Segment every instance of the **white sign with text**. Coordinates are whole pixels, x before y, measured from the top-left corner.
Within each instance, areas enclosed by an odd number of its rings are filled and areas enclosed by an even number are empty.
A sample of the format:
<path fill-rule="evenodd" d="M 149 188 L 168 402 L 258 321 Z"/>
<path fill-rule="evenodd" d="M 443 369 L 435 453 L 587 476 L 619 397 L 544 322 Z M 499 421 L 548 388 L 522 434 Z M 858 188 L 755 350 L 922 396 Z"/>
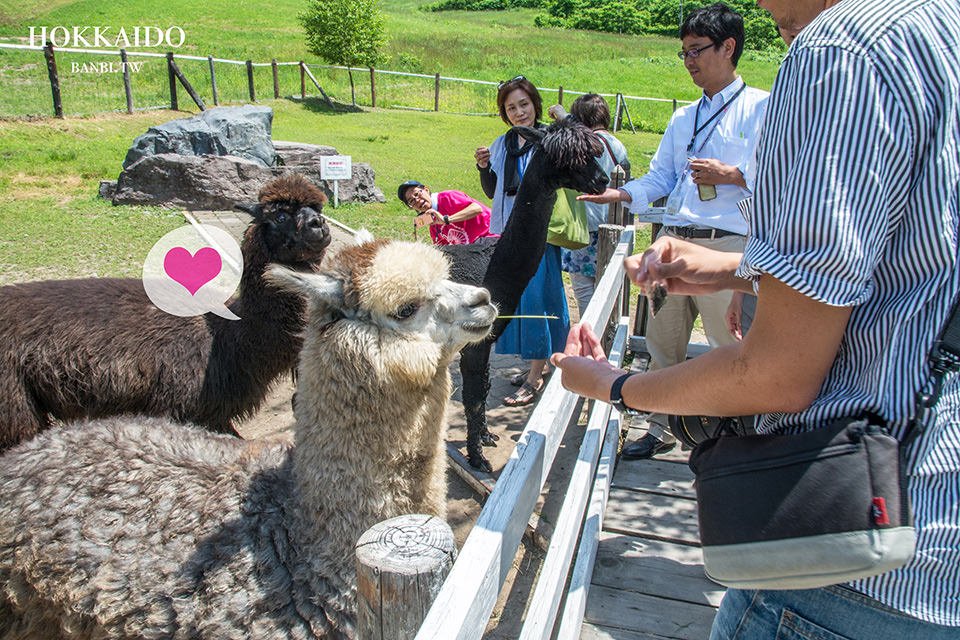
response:
<path fill-rule="evenodd" d="M 350 156 L 325 156 L 321 158 L 321 178 L 325 180 L 348 180 L 352 178 L 352 165 Z"/>

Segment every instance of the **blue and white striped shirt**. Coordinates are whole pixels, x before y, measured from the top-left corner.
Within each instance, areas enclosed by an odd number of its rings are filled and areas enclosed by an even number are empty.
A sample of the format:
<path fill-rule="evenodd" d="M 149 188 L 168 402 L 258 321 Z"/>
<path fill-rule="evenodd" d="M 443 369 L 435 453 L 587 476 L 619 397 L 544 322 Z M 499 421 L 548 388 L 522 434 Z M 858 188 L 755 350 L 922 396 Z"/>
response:
<path fill-rule="evenodd" d="M 739 274 L 748 278 L 767 273 L 814 300 L 854 308 L 835 361 L 814 403 L 801 413 L 764 415 L 757 428 L 762 432 L 801 430 L 802 425 L 824 425 L 834 418 L 871 411 L 888 419 L 899 437 L 914 412 L 915 395 L 929 377 L 927 355 L 960 291 L 957 238 L 960 231 L 960 4 L 957 0 L 844 0 L 819 15 L 793 43 L 773 86 L 758 152 L 758 172 L 749 237 Z M 954 374 L 948 377 L 939 403 L 922 436 L 907 451 L 909 485 L 919 542 L 914 560 L 899 570 L 853 583 L 854 588 L 902 612 L 941 625 L 960 626 L 960 379 Z"/>

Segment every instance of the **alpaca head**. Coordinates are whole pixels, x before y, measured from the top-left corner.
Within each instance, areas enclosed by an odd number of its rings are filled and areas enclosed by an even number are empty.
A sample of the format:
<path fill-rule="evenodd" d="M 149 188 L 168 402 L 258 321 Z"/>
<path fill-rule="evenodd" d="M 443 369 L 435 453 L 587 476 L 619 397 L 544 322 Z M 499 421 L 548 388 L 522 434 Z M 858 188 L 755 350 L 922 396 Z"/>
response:
<path fill-rule="evenodd" d="M 250 226 L 258 232 L 270 260 L 286 264 L 305 263 L 319 263 L 331 239 L 329 229 L 321 213 L 326 198 L 318 188 L 300 174 L 287 174 L 271 181 L 260 190 L 257 203 L 241 204 L 235 207 L 252 215 L 255 224 Z"/>
<path fill-rule="evenodd" d="M 266 277 L 279 285 L 306 296 L 309 307 L 303 358 L 313 351 L 321 340 L 337 353 L 336 359 L 361 364 L 382 381 L 395 380 L 419 386 L 427 385 L 461 348 L 486 337 L 496 316 L 487 290 L 450 281 L 447 257 L 431 246 L 420 243 L 376 241 L 371 239 L 341 250 L 320 274 L 302 273 L 279 267 L 270 268 Z"/>
<path fill-rule="evenodd" d="M 525 139 L 533 141 L 538 147 L 534 157 L 538 156 L 550 166 L 551 170 L 538 173 L 539 181 L 538 189 L 551 190 L 566 188 L 585 193 L 596 194 L 602 193 L 609 180 L 596 159 L 602 154 L 603 146 L 596 134 L 573 118 L 566 117 L 543 129 L 534 129 L 526 127 L 513 127 Z"/>

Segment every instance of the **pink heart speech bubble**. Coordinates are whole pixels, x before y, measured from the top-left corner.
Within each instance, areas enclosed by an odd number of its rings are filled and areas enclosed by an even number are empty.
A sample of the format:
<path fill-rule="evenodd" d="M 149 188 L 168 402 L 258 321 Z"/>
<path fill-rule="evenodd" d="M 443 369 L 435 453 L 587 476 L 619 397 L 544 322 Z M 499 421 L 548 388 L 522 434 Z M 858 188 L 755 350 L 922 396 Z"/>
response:
<path fill-rule="evenodd" d="M 202 287 L 213 279 L 220 273 L 222 266 L 221 256 L 215 249 L 208 247 L 200 248 L 193 256 L 185 247 L 174 247 L 167 252 L 164 258 L 164 270 L 169 277 L 183 286 L 193 295 Z"/>

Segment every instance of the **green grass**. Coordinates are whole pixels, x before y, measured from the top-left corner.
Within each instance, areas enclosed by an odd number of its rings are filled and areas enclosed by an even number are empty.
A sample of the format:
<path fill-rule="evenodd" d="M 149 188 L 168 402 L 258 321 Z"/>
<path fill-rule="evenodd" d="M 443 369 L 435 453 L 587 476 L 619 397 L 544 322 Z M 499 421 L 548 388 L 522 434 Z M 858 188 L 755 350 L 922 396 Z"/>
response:
<path fill-rule="evenodd" d="M 97 58 L 61 52 L 58 57 L 66 120 L 22 118 L 25 114 L 50 114 L 50 93 L 44 61 L 36 52 L 0 50 L 0 115 L 16 116 L 0 121 L 0 283 L 39 278 L 90 275 L 136 275 L 153 241 L 183 222 L 178 215 L 160 210 L 113 206 L 95 198 L 99 180 L 116 179 L 122 159 L 133 139 L 152 125 L 190 114 L 149 109 L 132 115 L 112 113 L 124 109 L 121 75 L 74 73 L 72 64 Z M 675 55 L 676 39 L 538 29 L 531 24 L 535 11 L 429 13 L 418 10 L 419 0 L 385 0 L 389 68 L 495 81 L 523 73 L 540 86 L 693 100 L 698 93 Z M 410 212 L 394 196 L 397 183 L 415 178 L 437 189 L 458 189 L 481 196 L 472 155 L 476 146 L 488 144 L 506 128 L 498 117 L 477 117 L 461 113 L 494 111 L 494 87 L 443 83 L 440 113 L 366 107 L 358 112 L 332 111 L 316 98 L 273 100 L 270 67 L 255 70 L 257 100 L 274 108 L 274 138 L 331 145 L 374 168 L 387 203 L 343 206 L 327 212 L 351 227 L 365 226 L 380 236 L 411 238 Z M 188 35 L 182 53 L 256 61 L 309 59 L 297 17 L 301 0 L 272 0 L 267 24 L 264 4 L 247 0 L 117 0 L 108 4 L 97 0 L 0 1 L 0 40 L 23 41 L 30 25 L 181 26 Z M 433 79 L 377 75 L 377 105 L 433 108 Z M 169 98 L 164 61 L 150 58 L 132 78 L 137 108 L 167 105 Z M 621 133 L 636 176 L 644 173 L 660 139 L 657 133 Z M 247 101 L 245 68 L 218 64 L 217 81 L 221 103 Z M 655 132 L 663 129 L 671 110 L 668 103 L 630 103 L 633 122 Z M 777 62 L 761 55 L 746 54 L 740 71 L 751 85 L 770 87 Z M 206 62 L 181 60 L 180 67 L 209 104 L 212 95 Z M 316 70 L 315 74 L 332 96 L 349 103 L 350 91 L 346 72 Z M 279 68 L 282 95 L 300 94 L 299 74 L 295 68 Z M 369 105 L 369 73 L 354 72 L 358 103 Z M 181 110 L 196 110 L 185 92 L 180 90 Z M 548 105 L 556 96 L 544 95 Z"/>
<path fill-rule="evenodd" d="M 420 0 L 384 0 L 388 41 L 386 69 L 495 81 L 523 73 L 541 87 L 686 100 L 695 99 L 699 94 L 675 54 L 679 44 L 675 38 L 629 36 L 533 27 L 534 9 L 493 12 L 420 12 Z M 33 1 L 22 12 L 0 21 L 0 40 L 22 41 L 29 35 L 29 26 L 94 25 L 131 28 L 136 25 L 179 26 L 186 32 L 186 42 L 176 53 L 261 62 L 303 60 L 321 64 L 306 51 L 297 15 L 304 3 L 300 0 L 271 0 L 269 22 L 263 21 L 264 4 L 247 0 L 169 0 L 165 2 L 80 0 L 43 6 Z M 58 59 L 65 112 L 76 115 L 124 109 L 121 75 L 75 72 L 80 63 L 118 61 L 116 57 L 60 53 Z M 0 116 L 51 112 L 46 68 L 39 52 L 2 50 L 0 54 L 0 83 L 19 90 L 0 92 Z M 377 74 L 378 106 L 433 107 L 434 80 Z M 145 63 L 132 79 L 136 107 L 169 105 L 165 62 L 155 58 L 130 58 Z M 493 110 L 493 87 L 444 81 L 441 88 L 441 109 L 456 112 L 489 112 Z M 218 63 L 216 70 L 220 98 L 225 102 L 247 100 L 245 68 Z M 746 53 L 740 69 L 748 83 L 767 89 L 772 84 L 778 61 L 767 54 Z M 634 124 L 661 133 L 672 110 L 670 104 L 632 101 L 628 104 Z M 179 65 L 208 103 L 212 96 L 206 62 L 184 60 Z M 314 71 L 327 91 L 344 102 L 351 99 L 346 71 Z M 295 68 L 281 68 L 281 94 L 300 93 L 299 74 Z M 269 67 L 255 68 L 256 95 L 272 97 L 272 77 Z M 359 103 L 370 104 L 368 72 L 354 73 Z M 181 89 L 181 106 L 190 101 Z M 308 92 L 317 93 L 308 80 Z"/>

